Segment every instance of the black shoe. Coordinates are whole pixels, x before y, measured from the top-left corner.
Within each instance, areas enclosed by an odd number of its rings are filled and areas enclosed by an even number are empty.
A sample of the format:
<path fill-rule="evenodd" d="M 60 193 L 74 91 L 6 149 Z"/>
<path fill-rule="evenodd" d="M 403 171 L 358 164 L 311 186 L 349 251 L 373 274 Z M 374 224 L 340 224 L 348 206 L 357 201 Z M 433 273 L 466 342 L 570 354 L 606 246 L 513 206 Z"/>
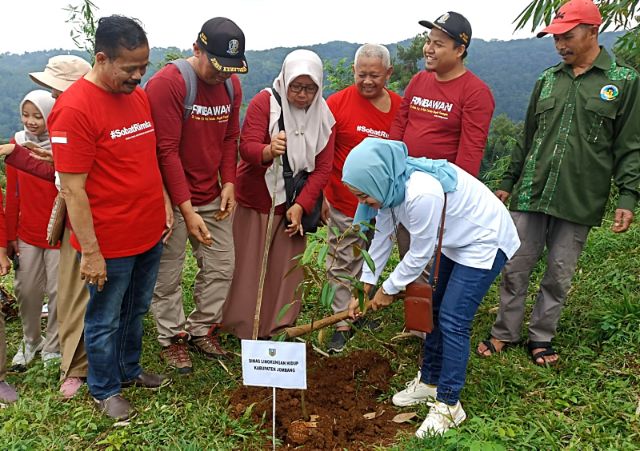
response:
<path fill-rule="evenodd" d="M 357 330 L 376 331 L 380 329 L 382 322 L 381 320 L 373 319 L 368 319 L 361 317 L 354 321 L 353 320 L 352 326 Z"/>
<path fill-rule="evenodd" d="M 27 371 L 27 367 L 25 365 L 17 364 L 16 365 L 12 365 L 8 370 L 9 373 L 23 373 Z"/>
<path fill-rule="evenodd" d="M 347 329 L 349 330 L 340 331 L 336 330 L 332 336 L 332 337 L 326 350 L 330 353 L 338 353 L 342 352 L 348 341 L 353 338 L 355 333 L 353 329 Z"/>

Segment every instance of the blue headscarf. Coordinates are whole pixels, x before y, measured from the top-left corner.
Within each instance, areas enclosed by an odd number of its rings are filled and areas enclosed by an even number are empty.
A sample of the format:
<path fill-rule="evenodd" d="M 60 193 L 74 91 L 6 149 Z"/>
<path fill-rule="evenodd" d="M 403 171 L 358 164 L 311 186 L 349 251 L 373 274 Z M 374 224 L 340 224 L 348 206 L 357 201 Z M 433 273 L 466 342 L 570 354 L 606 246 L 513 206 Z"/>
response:
<path fill-rule="evenodd" d="M 424 172 L 433 176 L 439 181 L 445 193 L 455 191 L 457 184 L 457 174 L 454 168 L 445 160 L 436 160 L 408 157 L 408 151 L 406 146 L 403 142 L 373 138 L 365 138 L 362 142 L 352 149 L 344 163 L 342 181 L 354 188 L 372 197 L 380 202 L 382 208 L 394 207 L 402 203 L 405 197 L 405 184 L 412 173 L 416 171 Z M 377 215 L 377 209 L 364 204 L 360 203 L 357 209 L 353 224 L 367 223 Z"/>

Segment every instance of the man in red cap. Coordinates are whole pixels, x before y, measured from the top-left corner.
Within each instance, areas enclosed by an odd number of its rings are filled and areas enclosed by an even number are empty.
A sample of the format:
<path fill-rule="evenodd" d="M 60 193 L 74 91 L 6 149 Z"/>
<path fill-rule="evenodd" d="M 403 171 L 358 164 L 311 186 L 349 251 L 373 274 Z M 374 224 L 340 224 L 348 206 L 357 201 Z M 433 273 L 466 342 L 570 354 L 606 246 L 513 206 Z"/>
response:
<path fill-rule="evenodd" d="M 512 154 L 512 161 L 496 194 L 505 203 L 510 197 L 510 208 L 522 242 L 521 247 L 505 267 L 502 280 L 500 309 L 489 339 L 482 342 L 477 350 L 482 357 L 503 351 L 506 346 L 519 342 L 530 275 L 546 246 L 548 252 L 547 267 L 538 291 L 529 326 L 528 347 L 533 362 L 538 365 L 552 365 L 558 363 L 558 355 L 551 344 L 579 257 L 591 227 L 600 225 L 609 196 L 612 177 L 619 193 L 612 232 L 625 232 L 633 220 L 633 212 L 640 195 L 640 134 L 636 131 L 640 119 L 640 82 L 636 70 L 617 63 L 598 43 L 598 26 L 603 22 L 599 10 L 590 0 L 572 0 L 562 6 L 550 25 L 536 36 L 553 35 L 555 46 L 563 61 L 543 72 L 536 83 L 529 105 L 525 122 L 523 138 Z"/>

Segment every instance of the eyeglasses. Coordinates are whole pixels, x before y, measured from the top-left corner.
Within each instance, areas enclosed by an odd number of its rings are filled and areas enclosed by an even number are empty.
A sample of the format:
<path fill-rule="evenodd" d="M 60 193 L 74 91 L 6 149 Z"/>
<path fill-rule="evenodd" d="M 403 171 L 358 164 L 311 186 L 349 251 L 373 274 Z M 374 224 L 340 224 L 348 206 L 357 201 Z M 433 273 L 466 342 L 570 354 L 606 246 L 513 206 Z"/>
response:
<path fill-rule="evenodd" d="M 314 84 L 310 85 L 306 85 L 294 83 L 293 83 L 289 85 L 289 89 L 294 93 L 300 93 L 303 89 L 306 93 L 311 94 L 315 94 L 318 90 L 318 86 Z"/>

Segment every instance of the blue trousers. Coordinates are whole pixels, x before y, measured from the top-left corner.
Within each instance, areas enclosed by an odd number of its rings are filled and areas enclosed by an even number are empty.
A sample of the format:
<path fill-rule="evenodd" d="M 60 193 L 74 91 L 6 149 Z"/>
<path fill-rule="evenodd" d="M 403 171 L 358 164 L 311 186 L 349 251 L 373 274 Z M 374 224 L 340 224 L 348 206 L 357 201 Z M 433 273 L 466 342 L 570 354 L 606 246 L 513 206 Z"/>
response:
<path fill-rule="evenodd" d="M 142 369 L 139 363 L 142 349 L 143 319 L 149 308 L 158 273 L 159 263 L 163 244 L 160 242 L 144 253 L 128 257 L 106 259 L 107 273 L 107 280 L 102 291 L 98 291 L 93 284 L 89 286 L 90 296 L 85 316 L 84 335 L 85 347 L 88 359 L 88 374 L 87 381 L 90 393 L 95 399 L 102 400 L 121 392 L 121 382 L 134 379 L 141 374 Z"/>
<path fill-rule="evenodd" d="M 475 268 L 459 264 L 442 254 L 439 271 L 439 280 L 433 298 L 433 313 L 434 327 L 432 333 L 427 335 L 424 344 L 424 354 L 421 372 L 421 382 L 432 385 L 437 385 L 437 400 L 453 406 L 457 403 L 466 378 L 466 371 L 470 350 L 470 337 L 472 323 L 476 312 L 486 293 L 506 262 L 506 255 L 500 249 L 494 260 L 492 268 L 488 270 Z"/>

